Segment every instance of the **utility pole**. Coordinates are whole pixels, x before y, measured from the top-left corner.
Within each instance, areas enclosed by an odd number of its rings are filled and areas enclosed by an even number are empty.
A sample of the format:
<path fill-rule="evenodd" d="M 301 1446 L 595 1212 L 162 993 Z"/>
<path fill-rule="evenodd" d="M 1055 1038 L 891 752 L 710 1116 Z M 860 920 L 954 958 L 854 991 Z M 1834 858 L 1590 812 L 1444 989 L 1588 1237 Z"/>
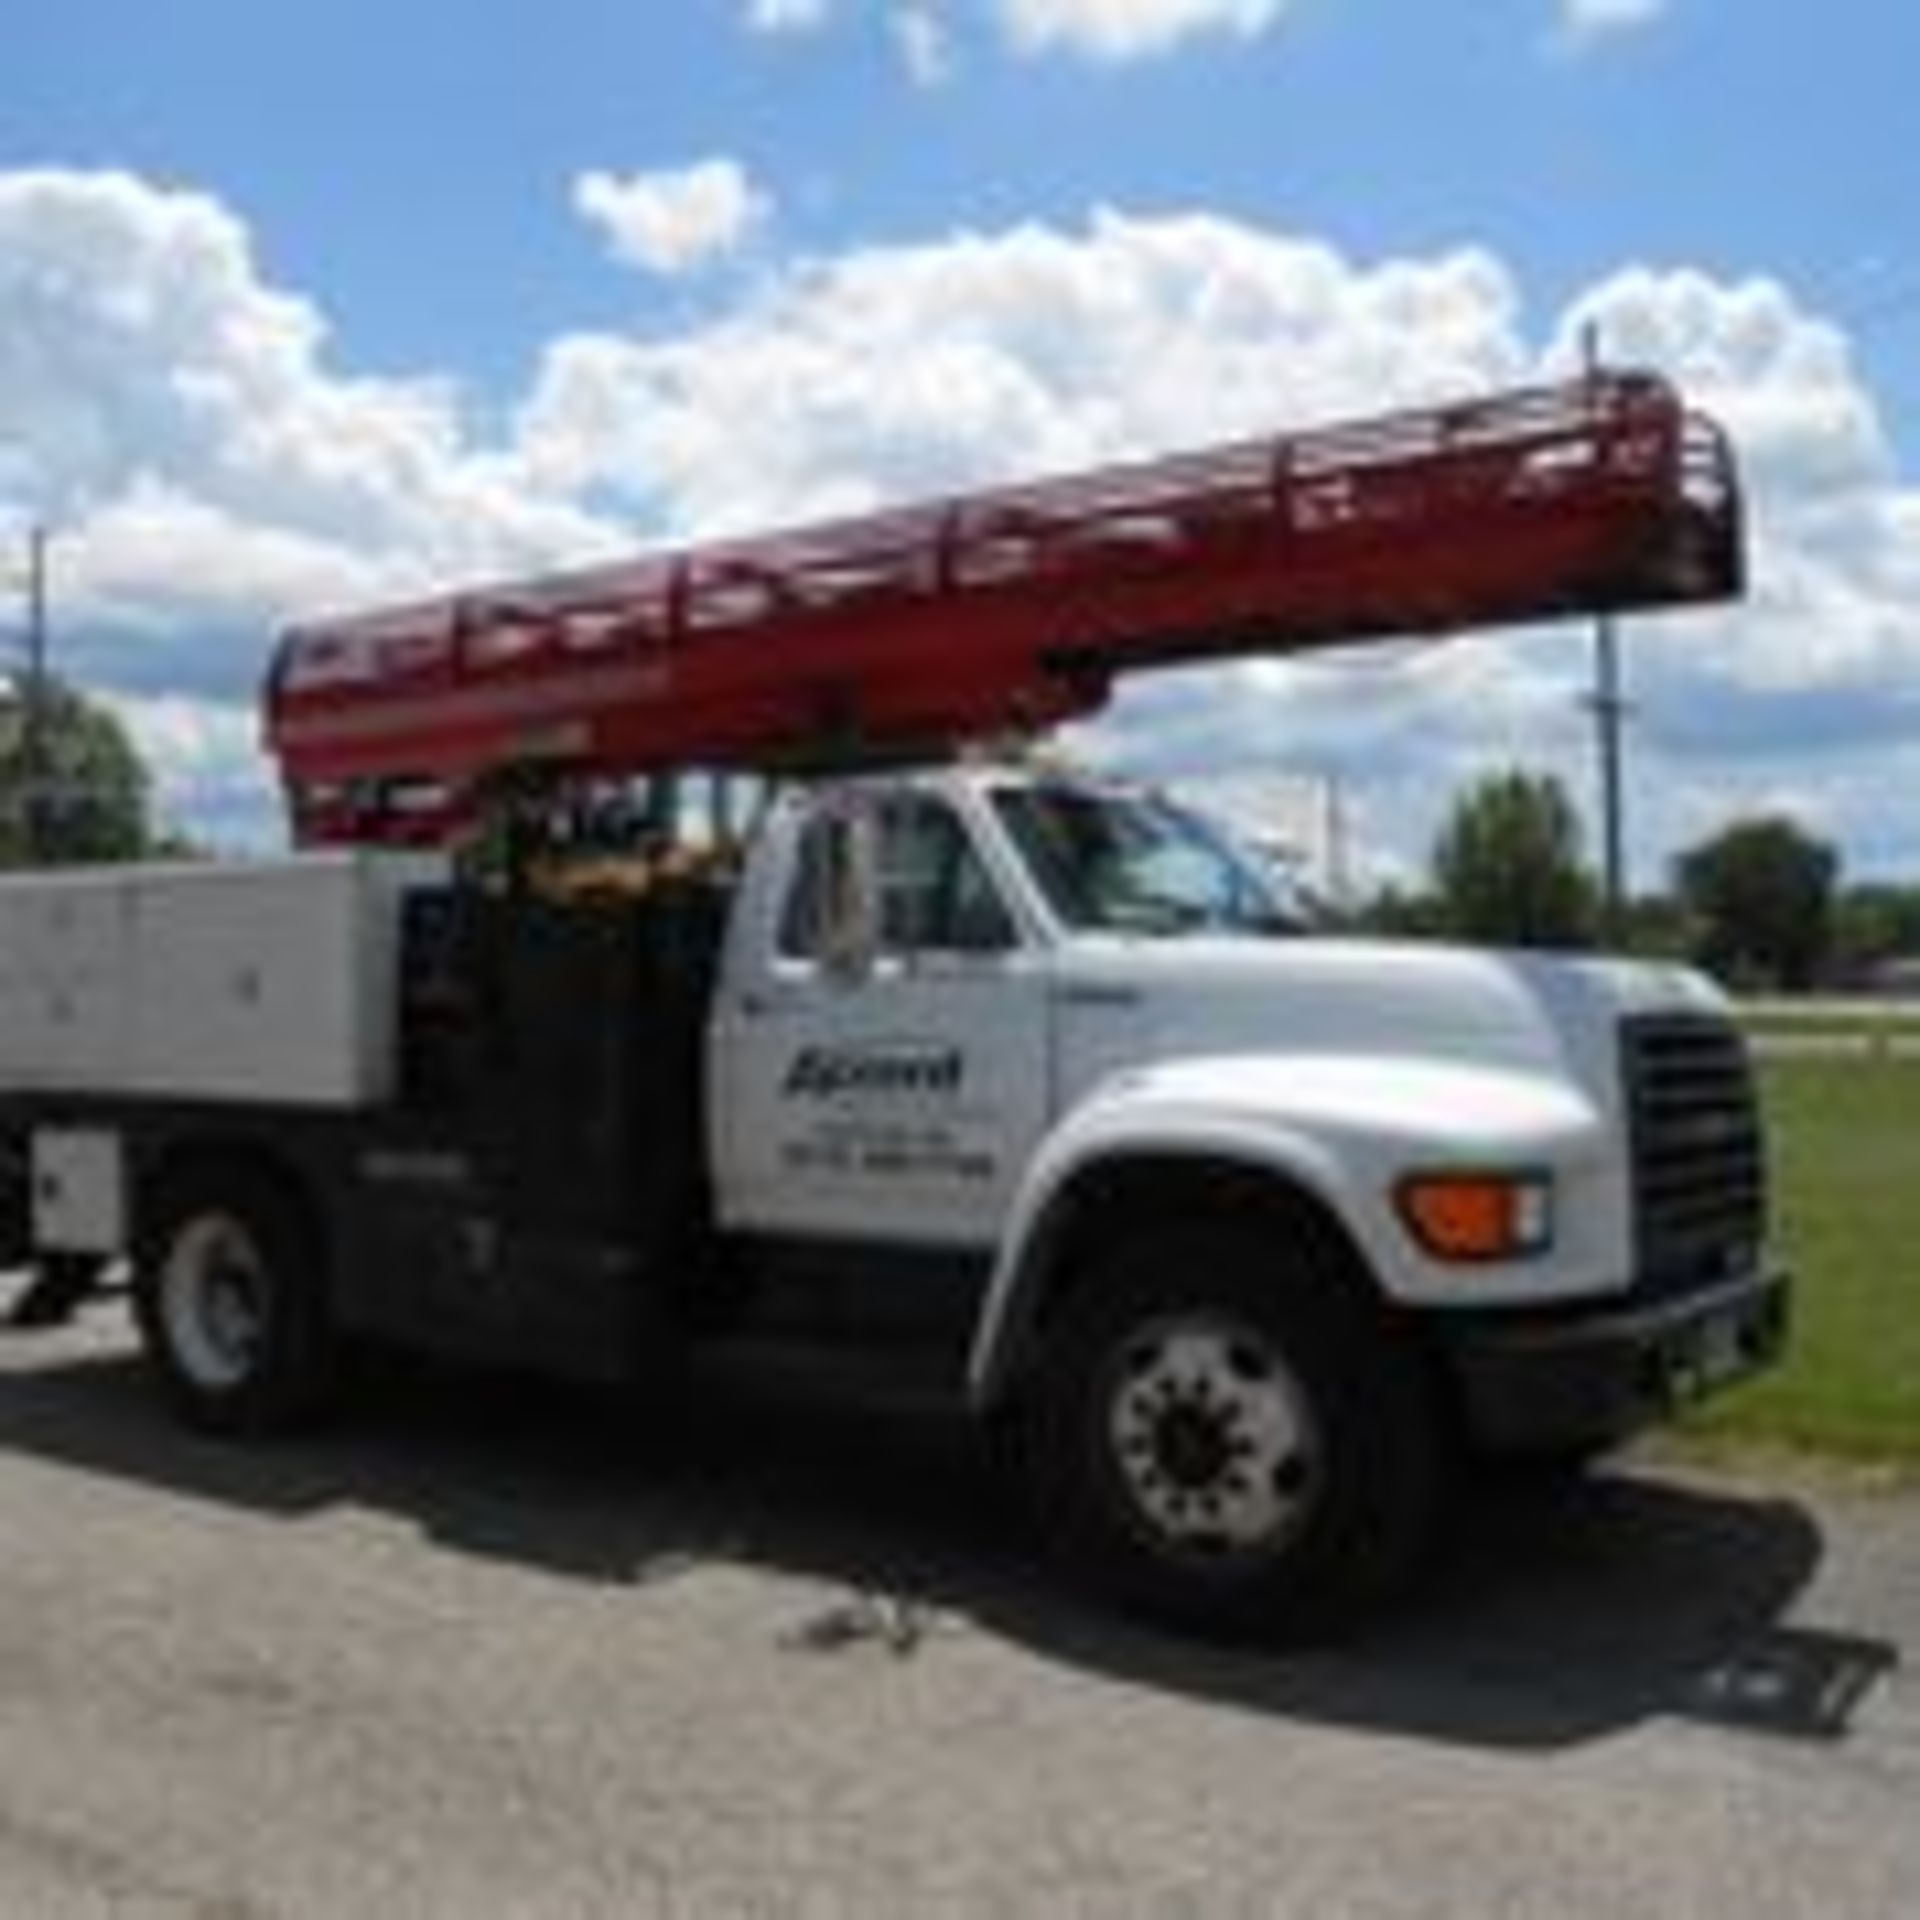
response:
<path fill-rule="evenodd" d="M 1602 897 L 1604 934 L 1609 945 L 1618 945 L 1624 933 L 1626 888 L 1622 774 L 1623 724 L 1630 707 L 1622 695 L 1617 621 L 1612 613 L 1603 611 L 1595 619 L 1595 683 L 1586 703 L 1594 716 L 1602 829 Z M 1597 378 L 1601 367 L 1601 341 L 1597 322 L 1587 321 L 1581 333 L 1586 375 Z"/>
<path fill-rule="evenodd" d="M 37 523 L 29 529 L 28 544 L 26 647 L 27 662 L 21 702 L 20 762 L 23 842 L 28 863 L 38 865 L 45 855 L 45 805 L 47 782 L 45 755 L 46 662 L 49 636 L 47 563 L 48 533 L 45 526 Z"/>
<path fill-rule="evenodd" d="M 1338 913 L 1345 913 L 1350 901 L 1346 813 L 1340 773 L 1330 771 L 1323 779 L 1326 889 L 1329 903 Z"/>

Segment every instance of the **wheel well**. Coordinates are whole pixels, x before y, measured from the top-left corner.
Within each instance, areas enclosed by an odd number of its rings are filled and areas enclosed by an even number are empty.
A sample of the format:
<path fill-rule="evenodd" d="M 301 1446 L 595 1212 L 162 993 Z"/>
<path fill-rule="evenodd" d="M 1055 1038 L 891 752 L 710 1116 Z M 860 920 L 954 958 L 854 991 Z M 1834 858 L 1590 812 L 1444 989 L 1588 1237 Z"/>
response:
<path fill-rule="evenodd" d="M 1155 1155 L 1104 1162 L 1077 1175 L 1050 1204 L 1019 1281 L 1009 1320 L 998 1332 L 1007 1363 L 997 1371 L 999 1392 L 1014 1391 L 1033 1368 L 1050 1335 L 1111 1248 L 1173 1220 L 1239 1223 L 1288 1245 L 1312 1250 L 1314 1284 L 1336 1289 L 1358 1309 L 1375 1314 L 1392 1311 L 1346 1225 L 1322 1197 L 1295 1179 L 1263 1167 L 1219 1159 Z"/>
<path fill-rule="evenodd" d="M 302 1231 L 319 1244 L 325 1219 L 314 1198 L 309 1181 L 288 1156 L 258 1142 L 213 1135 L 172 1138 L 144 1159 L 138 1170 L 134 1192 L 133 1240 L 136 1251 L 142 1246 L 161 1196 L 188 1186 L 244 1188 L 266 1191 L 300 1221 Z"/>

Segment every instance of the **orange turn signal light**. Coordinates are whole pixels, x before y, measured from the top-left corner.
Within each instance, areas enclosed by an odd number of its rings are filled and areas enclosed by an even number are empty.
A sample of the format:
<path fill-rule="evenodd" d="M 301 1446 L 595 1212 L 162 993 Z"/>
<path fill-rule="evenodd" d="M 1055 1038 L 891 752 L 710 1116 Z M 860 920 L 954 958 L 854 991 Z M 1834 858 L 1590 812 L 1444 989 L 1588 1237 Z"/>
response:
<path fill-rule="evenodd" d="M 1416 1241 L 1432 1257 L 1452 1262 L 1481 1262 L 1511 1259 L 1539 1253 L 1550 1243 L 1552 1223 L 1551 1182 L 1541 1174 L 1429 1173 L 1410 1177 L 1400 1183 L 1395 1196 L 1401 1216 Z"/>

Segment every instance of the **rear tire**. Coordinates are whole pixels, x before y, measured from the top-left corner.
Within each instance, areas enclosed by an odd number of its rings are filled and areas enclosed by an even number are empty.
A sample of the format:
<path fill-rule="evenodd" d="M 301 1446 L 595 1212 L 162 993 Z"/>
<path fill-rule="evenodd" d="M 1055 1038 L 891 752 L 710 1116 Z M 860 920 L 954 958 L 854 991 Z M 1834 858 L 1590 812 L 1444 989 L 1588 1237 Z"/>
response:
<path fill-rule="evenodd" d="M 195 1428 L 229 1434 L 261 1434 L 305 1424 L 326 1409 L 339 1381 L 338 1345 L 327 1312 L 324 1266 L 314 1225 L 288 1188 L 248 1167 L 203 1170 L 162 1185 L 145 1213 L 134 1278 L 134 1307 L 149 1365 L 176 1413 Z"/>
<path fill-rule="evenodd" d="M 1050 1537 L 1080 1575 L 1127 1606 L 1182 1628 L 1231 1637 L 1300 1638 L 1333 1633 L 1384 1600 L 1411 1572 L 1434 1533 L 1445 1479 L 1445 1433 L 1423 1357 L 1392 1330 L 1323 1244 L 1286 1244 L 1236 1223 L 1175 1227 L 1119 1245 L 1082 1278 L 1043 1359 L 1032 1425 L 1036 1481 Z"/>

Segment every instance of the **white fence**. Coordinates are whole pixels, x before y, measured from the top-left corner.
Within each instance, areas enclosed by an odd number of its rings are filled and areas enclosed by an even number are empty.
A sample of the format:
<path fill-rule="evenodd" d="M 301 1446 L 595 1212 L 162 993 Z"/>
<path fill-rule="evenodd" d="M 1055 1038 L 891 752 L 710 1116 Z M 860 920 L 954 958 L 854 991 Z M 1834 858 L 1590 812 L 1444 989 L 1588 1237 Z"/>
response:
<path fill-rule="evenodd" d="M 1920 1001 L 1893 999 L 1866 999 L 1827 996 L 1804 998 L 1753 998 L 1740 1001 L 1736 1007 L 1756 1054 L 1762 1057 L 1920 1061 Z"/>

